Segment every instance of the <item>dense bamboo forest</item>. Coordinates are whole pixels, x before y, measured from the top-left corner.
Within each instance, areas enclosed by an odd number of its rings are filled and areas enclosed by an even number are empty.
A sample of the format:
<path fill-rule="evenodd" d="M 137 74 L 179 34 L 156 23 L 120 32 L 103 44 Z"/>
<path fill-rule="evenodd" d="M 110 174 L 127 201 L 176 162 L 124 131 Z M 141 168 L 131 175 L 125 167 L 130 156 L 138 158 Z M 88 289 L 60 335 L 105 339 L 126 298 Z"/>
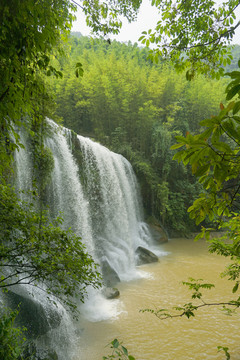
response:
<path fill-rule="evenodd" d="M 178 73 L 165 61 L 159 60 L 158 64 L 154 64 L 148 57 L 149 53 L 148 48 L 141 48 L 130 42 L 126 44 L 115 41 L 95 40 L 74 32 L 72 35 L 68 58 L 55 60 L 54 65 L 60 67 L 64 74 L 64 78 L 52 80 L 57 106 L 54 118 L 77 133 L 94 139 L 112 150 L 125 156 L 131 163 L 140 182 L 146 216 L 155 218 L 172 234 L 187 234 L 198 229 L 188 216 L 187 209 L 198 195 L 201 187 L 192 174 L 189 168 L 172 160 L 174 153 L 170 148 L 175 142 L 175 135 L 184 135 L 190 132 L 194 134 L 200 131 L 200 120 L 215 114 L 224 98 L 224 90 L 228 80 L 224 78 L 218 81 L 199 76 L 191 82 L 187 81 L 185 74 Z M 84 71 L 83 77 L 76 78 L 75 71 L 75 65 L 80 62 Z M 234 59 L 238 59 L 239 47 L 236 46 Z M 232 67 L 237 65 L 234 61 Z"/>

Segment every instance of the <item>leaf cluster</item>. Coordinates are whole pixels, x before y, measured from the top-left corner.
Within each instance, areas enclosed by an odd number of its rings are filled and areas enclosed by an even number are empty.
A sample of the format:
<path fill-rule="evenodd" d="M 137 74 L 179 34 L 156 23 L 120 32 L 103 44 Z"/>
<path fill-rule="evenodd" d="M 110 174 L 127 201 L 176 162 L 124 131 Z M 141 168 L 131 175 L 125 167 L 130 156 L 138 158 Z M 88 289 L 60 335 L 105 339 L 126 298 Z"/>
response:
<path fill-rule="evenodd" d="M 0 350 L 0 358 L 6 360 L 19 360 L 23 358 L 21 356 L 24 343 L 26 339 L 24 338 L 23 333 L 24 329 L 14 327 L 14 323 L 15 319 L 18 314 L 18 310 L 12 311 L 9 309 L 2 307 L 0 311 L 0 345 L 1 343 Z"/>
<path fill-rule="evenodd" d="M 53 54 L 63 54 L 64 47 L 63 43 L 70 31 L 71 24 L 74 18 L 71 12 L 76 8 L 67 0 L 63 0 L 51 2 L 44 0 L 40 2 L 32 0 L 27 0 L 23 2 L 19 0 L 2 0 L 0 6 L 0 21 L 1 25 L 0 34 L 0 76 L 1 80 L 0 91 L 0 118 L 1 132 L 8 133 L 11 128 L 11 123 L 16 123 L 21 124 L 23 118 L 27 115 L 31 118 L 37 119 L 42 112 L 42 106 L 45 101 L 49 99 L 49 92 L 45 85 L 44 77 L 52 75 L 59 77 L 63 74 L 55 67 L 50 64 L 50 60 Z"/>
<path fill-rule="evenodd" d="M 98 0 L 91 0 L 89 1 L 81 1 L 82 4 L 81 7 L 86 16 L 86 21 L 87 25 L 91 28 L 94 34 L 103 34 L 104 36 L 110 33 L 114 34 L 118 34 L 122 26 L 121 14 L 130 22 L 136 19 L 137 12 L 141 4 L 142 0 L 121 0 L 115 1 L 111 0 L 107 0 L 103 2 Z"/>
<path fill-rule="evenodd" d="M 228 1 L 220 5 L 215 1 L 204 1 L 198 0 L 190 1 L 178 0 L 174 3 L 168 0 L 152 0 L 152 6 L 154 6 L 160 11 L 160 18 L 156 25 L 155 29 L 151 29 L 143 32 L 139 40 L 148 47 L 152 44 L 151 56 L 153 60 L 158 61 L 159 56 L 170 59 L 177 70 L 186 71 L 186 76 L 189 81 L 194 77 L 196 72 L 200 72 L 219 79 L 224 73 L 223 67 L 231 63 L 232 59 L 231 52 L 228 47 L 233 36 L 240 23 L 236 16 L 236 10 L 239 5 L 238 0 L 232 1 Z"/>
<path fill-rule="evenodd" d="M 195 314 L 198 309 L 211 306 L 218 307 L 228 315 L 232 315 L 240 306 L 240 297 L 235 300 L 230 300 L 226 302 L 205 302 L 202 297 L 204 295 L 198 290 L 202 289 L 206 289 L 211 290 L 214 286 L 214 284 L 207 283 L 203 283 L 203 279 L 197 279 L 189 278 L 189 281 L 183 281 L 182 284 L 187 286 L 191 291 L 194 290 L 191 296 L 193 300 L 201 300 L 201 304 L 197 303 L 195 304 L 191 302 L 185 304 L 180 306 L 174 306 L 171 311 L 162 308 L 158 309 L 144 309 L 139 311 L 143 313 L 148 312 L 153 314 L 161 320 L 169 318 L 177 318 L 186 316 L 189 320 L 190 317 L 195 317 Z"/>
<path fill-rule="evenodd" d="M 230 209 L 238 209 L 240 163 L 239 158 L 240 119 L 239 115 L 240 101 L 238 100 L 240 93 L 239 85 L 240 79 L 240 71 L 234 71 L 228 74 L 232 80 L 226 88 L 226 100 L 233 100 L 225 106 L 221 102 L 219 114 L 210 118 L 203 120 L 200 124 L 206 129 L 195 135 L 188 133 L 186 137 L 180 136 L 175 137 L 178 143 L 171 147 L 174 149 L 184 148 L 174 155 L 174 160 L 182 161 L 184 165 L 191 164 L 192 171 L 205 190 L 189 209 L 190 215 L 198 223 L 202 222 L 207 215 L 211 221 L 217 217 L 230 216 Z"/>
<path fill-rule="evenodd" d="M 61 229 L 61 218 L 56 219 L 53 223 L 49 223 L 46 212 L 39 214 L 34 208 L 34 204 L 25 203 L 17 198 L 13 188 L 9 186 L 0 185 L 0 234 L 1 238 L 0 249 L 0 269 L 1 273 L 0 284 L 0 288 L 5 289 L 17 284 L 26 284 L 41 287 L 48 293 L 57 297 L 72 310 L 76 310 L 76 299 L 83 301 L 87 286 L 91 285 L 96 288 L 101 287 L 100 275 L 97 270 L 97 266 L 78 237 L 69 230 L 65 231 Z"/>
<path fill-rule="evenodd" d="M 111 355 L 105 356 L 103 356 L 102 360 L 118 359 L 119 360 L 136 360 L 134 359 L 136 358 L 131 355 L 129 355 L 127 348 L 123 346 L 121 342 L 120 342 L 116 339 L 114 339 L 109 345 L 112 350 L 112 351 Z"/>

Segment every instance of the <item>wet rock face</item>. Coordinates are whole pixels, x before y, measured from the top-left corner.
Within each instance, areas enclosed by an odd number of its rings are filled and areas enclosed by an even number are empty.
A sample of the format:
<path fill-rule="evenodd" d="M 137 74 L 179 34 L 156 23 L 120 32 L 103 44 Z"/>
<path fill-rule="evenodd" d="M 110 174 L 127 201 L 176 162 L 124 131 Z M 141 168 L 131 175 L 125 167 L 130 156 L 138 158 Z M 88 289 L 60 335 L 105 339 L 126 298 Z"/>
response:
<path fill-rule="evenodd" d="M 113 288 L 107 287 L 103 289 L 102 293 L 106 298 L 107 299 L 114 299 L 119 297 L 120 295 L 120 293 L 118 289 L 117 288 Z"/>
<path fill-rule="evenodd" d="M 36 360 L 58 360 L 58 356 L 56 352 L 56 351 L 49 349 L 47 350 L 37 349 L 36 345 L 32 342 L 31 341 L 25 349 L 23 355 L 23 359 L 29 360 L 27 359 Z"/>
<path fill-rule="evenodd" d="M 143 247 L 139 246 L 136 250 L 136 259 L 137 265 L 141 265 L 156 262 L 158 262 L 158 257 L 151 251 Z"/>
<path fill-rule="evenodd" d="M 156 244 L 160 244 L 160 245 L 165 243 L 168 242 L 168 237 L 164 229 L 158 224 L 150 224 L 149 226 L 150 232 Z"/>
<path fill-rule="evenodd" d="M 50 307 L 46 309 L 38 302 L 31 298 L 26 296 L 20 295 L 12 291 L 9 291 L 4 295 L 6 304 L 13 309 L 19 309 L 19 313 L 16 318 L 16 324 L 19 326 L 24 326 L 26 329 L 26 334 L 28 338 L 33 339 L 37 338 L 38 336 L 46 334 L 50 330 L 59 326 L 61 321 L 61 317 L 57 310 L 58 309 L 54 310 L 54 308 Z"/>
<path fill-rule="evenodd" d="M 101 261 L 101 266 L 103 278 L 104 282 L 107 287 L 113 287 L 118 283 L 120 282 L 120 279 L 116 271 L 112 268 L 107 259 L 105 259 Z"/>

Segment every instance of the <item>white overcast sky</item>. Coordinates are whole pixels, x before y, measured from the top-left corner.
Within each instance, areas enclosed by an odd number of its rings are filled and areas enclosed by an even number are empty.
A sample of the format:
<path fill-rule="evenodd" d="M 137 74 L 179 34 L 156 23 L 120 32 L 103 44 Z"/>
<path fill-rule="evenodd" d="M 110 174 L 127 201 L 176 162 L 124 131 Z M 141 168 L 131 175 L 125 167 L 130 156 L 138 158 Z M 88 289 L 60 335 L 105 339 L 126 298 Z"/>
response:
<path fill-rule="evenodd" d="M 122 28 L 120 33 L 115 36 L 111 35 L 110 38 L 115 39 L 122 42 L 126 42 L 130 41 L 133 43 L 137 42 L 139 37 L 141 36 L 141 32 L 149 29 L 153 29 L 159 18 L 158 12 L 156 7 L 151 7 L 151 0 L 143 0 L 140 9 L 138 16 L 137 21 L 130 24 L 124 19 Z M 85 17 L 80 8 L 79 7 L 76 14 L 77 18 L 73 25 L 72 31 L 77 31 L 81 33 L 86 36 L 90 35 L 90 29 L 86 25 L 85 21 Z M 233 43 L 240 45 L 240 30 L 239 28 L 234 38 Z M 240 16 L 240 12 L 238 12 L 237 16 L 238 20 Z"/>
<path fill-rule="evenodd" d="M 137 21 L 129 24 L 127 20 L 123 18 L 123 25 L 120 33 L 116 36 L 110 35 L 111 39 L 115 39 L 122 42 L 128 42 L 129 40 L 133 43 L 138 41 L 138 39 L 141 35 L 141 31 L 147 30 L 154 27 L 159 18 L 157 8 L 150 5 L 150 0 L 143 0 L 138 16 Z M 77 15 L 77 21 L 74 22 L 73 26 L 72 31 L 78 31 L 82 33 L 82 35 L 90 35 L 90 29 L 86 26 L 85 21 L 85 16 L 78 7 Z"/>

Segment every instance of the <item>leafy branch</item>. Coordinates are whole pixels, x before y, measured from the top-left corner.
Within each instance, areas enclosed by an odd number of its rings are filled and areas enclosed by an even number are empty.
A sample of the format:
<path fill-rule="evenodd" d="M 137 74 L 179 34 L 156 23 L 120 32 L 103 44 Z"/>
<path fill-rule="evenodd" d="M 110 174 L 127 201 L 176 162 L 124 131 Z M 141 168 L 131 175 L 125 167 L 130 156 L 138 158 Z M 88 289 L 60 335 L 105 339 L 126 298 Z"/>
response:
<path fill-rule="evenodd" d="M 175 312 L 173 313 L 166 309 L 143 309 L 139 311 L 143 313 L 148 312 L 154 314 L 158 319 L 163 320 L 169 318 L 175 318 L 182 317 L 186 316 L 187 318 L 194 317 L 197 310 L 204 307 L 215 306 L 221 306 L 222 310 L 228 315 L 231 315 L 236 309 L 240 307 L 240 296 L 237 300 L 233 300 L 226 302 L 214 302 L 210 303 L 206 302 L 202 299 L 202 293 L 199 289 L 212 289 L 214 286 L 214 284 L 206 283 L 202 283 L 203 279 L 196 279 L 190 278 L 188 282 L 183 281 L 182 284 L 188 286 L 189 289 L 194 291 L 192 295 L 192 299 L 199 299 L 203 303 L 195 305 L 191 302 L 187 303 L 182 306 L 175 306 L 171 309 Z M 233 309 L 228 308 L 233 306 Z"/>
<path fill-rule="evenodd" d="M 115 339 L 109 344 L 107 345 L 112 349 L 112 353 L 111 354 L 107 356 L 103 356 L 102 359 L 103 360 L 117 359 L 120 360 L 136 360 L 134 359 L 136 358 L 131 355 L 129 355 L 127 348 L 122 345 L 122 342 L 120 342 L 116 339 Z"/>
<path fill-rule="evenodd" d="M 239 0 L 228 1 L 221 5 L 217 5 L 215 1 L 204 1 L 198 0 L 192 1 L 176 0 L 174 4 L 170 1 L 153 0 L 152 5 L 157 7 L 161 16 L 155 28 L 143 32 L 139 40 L 148 47 L 151 45 L 151 58 L 157 62 L 159 57 L 169 59 L 177 69 L 181 71 L 187 69 L 186 75 L 188 80 L 192 79 L 197 71 L 218 78 L 223 75 L 222 65 L 231 64 L 232 56 L 228 48 L 230 42 L 234 35 L 236 30 L 240 25 L 235 13 L 239 5 Z"/>
<path fill-rule="evenodd" d="M 226 100 L 231 102 L 226 105 L 220 104 L 220 110 L 219 114 L 210 118 L 199 122 L 203 129 L 199 134 L 194 135 L 187 133 L 186 137 L 182 136 L 176 136 L 178 143 L 172 146 L 172 150 L 183 148 L 174 155 L 174 159 L 192 167 L 192 173 L 197 176 L 205 191 L 193 204 L 188 210 L 192 218 L 199 224 L 208 216 L 211 221 L 222 216 L 230 216 L 230 209 L 238 205 L 239 195 L 239 185 L 240 163 L 239 159 L 240 153 L 239 143 L 240 133 L 240 118 L 238 114 L 240 107 L 240 101 L 235 97 L 240 95 L 240 71 L 233 71 L 226 74 L 231 77 L 231 81 L 226 88 Z M 240 68 L 240 60 L 238 64 Z"/>
<path fill-rule="evenodd" d="M 0 246 L 0 269 L 1 273 L 0 284 L 0 288 L 4 290 L 16 284 L 26 284 L 39 287 L 44 283 L 46 292 L 55 296 L 61 301 L 67 305 L 72 311 L 76 311 L 75 297 L 83 302 L 86 291 L 86 286 L 91 285 L 96 288 L 101 287 L 101 281 L 97 266 L 90 255 L 86 251 L 86 247 L 82 244 L 81 239 L 69 230 L 66 231 L 60 228 L 61 219 L 54 220 L 54 225 L 49 222 L 45 212 L 39 214 L 34 208 L 34 204 L 25 203 L 19 200 L 11 187 L 0 185 L 0 215 L 1 219 L 0 226 L 1 241 Z"/>

